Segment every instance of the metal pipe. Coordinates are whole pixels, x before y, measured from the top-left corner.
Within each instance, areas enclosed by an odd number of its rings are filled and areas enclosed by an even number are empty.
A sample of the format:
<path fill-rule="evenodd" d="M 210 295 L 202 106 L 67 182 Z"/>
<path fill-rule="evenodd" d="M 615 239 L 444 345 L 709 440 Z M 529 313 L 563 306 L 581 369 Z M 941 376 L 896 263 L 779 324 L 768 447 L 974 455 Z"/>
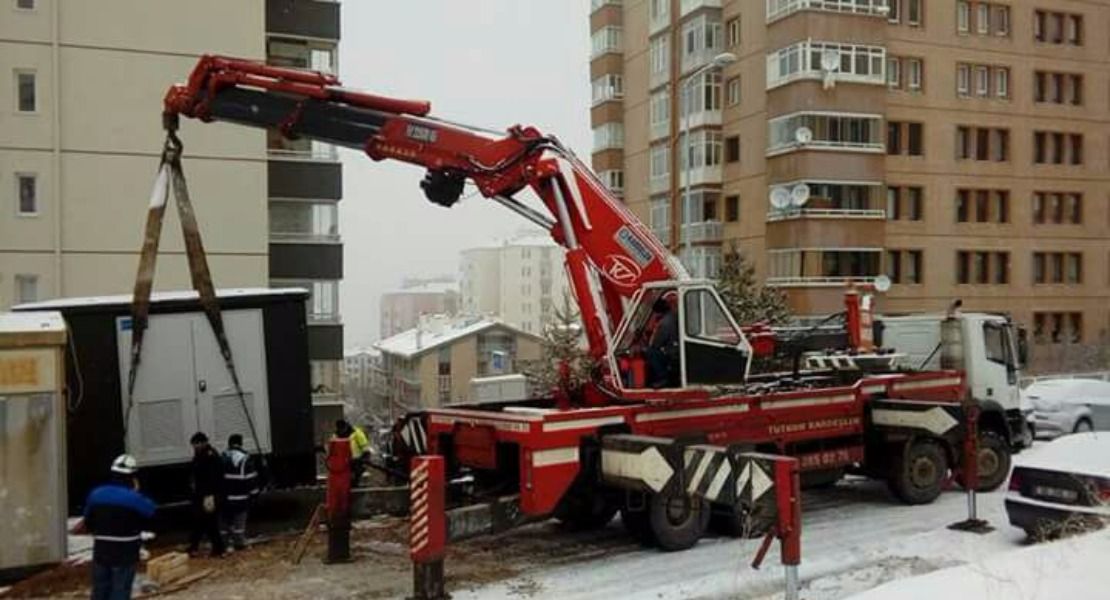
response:
<path fill-rule="evenodd" d="M 785 565 L 785 583 L 784 600 L 798 600 L 799 596 L 799 590 L 798 569 L 797 565 Z"/>
<path fill-rule="evenodd" d="M 539 212 L 527 206 L 511 197 L 498 195 L 490 198 L 520 215 L 533 223 L 550 231 L 555 225 L 555 221 Z"/>
<path fill-rule="evenodd" d="M 559 222 L 563 230 L 563 233 L 568 249 L 576 249 L 579 247 L 576 235 L 571 222 L 565 197 L 560 186 L 558 178 L 552 178 L 551 183 L 558 213 Z"/>

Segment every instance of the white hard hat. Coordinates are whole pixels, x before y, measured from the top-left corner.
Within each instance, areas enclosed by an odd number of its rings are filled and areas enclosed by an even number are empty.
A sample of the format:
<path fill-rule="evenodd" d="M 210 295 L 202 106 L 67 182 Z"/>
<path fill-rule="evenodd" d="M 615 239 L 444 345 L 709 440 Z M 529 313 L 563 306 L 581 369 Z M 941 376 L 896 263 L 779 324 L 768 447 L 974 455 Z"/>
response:
<path fill-rule="evenodd" d="M 126 475 L 132 475 L 136 473 L 137 469 L 137 463 L 134 457 L 128 454 L 122 454 L 115 459 L 111 466 L 111 472 Z"/>

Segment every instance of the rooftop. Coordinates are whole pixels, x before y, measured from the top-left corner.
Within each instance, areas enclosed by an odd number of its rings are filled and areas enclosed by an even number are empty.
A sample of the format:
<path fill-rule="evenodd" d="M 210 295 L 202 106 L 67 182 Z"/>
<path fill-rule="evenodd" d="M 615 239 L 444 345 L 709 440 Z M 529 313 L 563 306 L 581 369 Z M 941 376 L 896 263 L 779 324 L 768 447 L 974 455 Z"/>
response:
<path fill-rule="evenodd" d="M 123 295 L 61 298 L 39 302 L 22 304 L 12 307 L 14 310 L 28 311 L 53 310 L 57 309 L 78 307 L 128 305 L 132 304 L 132 294 Z M 222 299 L 248 297 L 275 297 L 295 295 L 304 297 L 308 295 L 308 291 L 302 288 L 235 288 L 216 290 L 216 296 Z M 194 290 L 153 292 L 151 296 L 151 303 L 173 302 L 197 300 L 200 295 Z"/>
<path fill-rule="evenodd" d="M 377 343 L 375 347 L 384 353 L 410 358 L 493 327 L 502 327 L 520 335 L 530 335 L 494 318 L 463 317 L 451 319 L 442 315 L 427 319 L 421 326 L 404 331 Z"/>

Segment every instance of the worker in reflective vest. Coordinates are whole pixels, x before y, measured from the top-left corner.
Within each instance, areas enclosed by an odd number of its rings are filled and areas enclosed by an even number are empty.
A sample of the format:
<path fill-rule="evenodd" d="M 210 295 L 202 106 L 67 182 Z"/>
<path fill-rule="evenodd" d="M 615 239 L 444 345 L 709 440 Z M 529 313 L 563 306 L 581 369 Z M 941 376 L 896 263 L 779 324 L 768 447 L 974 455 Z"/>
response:
<path fill-rule="evenodd" d="M 370 462 L 371 448 L 369 438 L 361 428 L 352 425 L 344 419 L 338 419 L 336 423 L 335 439 L 349 439 L 351 451 L 351 488 L 357 487 L 362 472 Z"/>
<path fill-rule="evenodd" d="M 93 583 L 91 600 L 130 600 L 137 563 L 139 562 L 142 533 L 155 511 L 155 505 L 150 499 L 138 492 L 136 459 L 124 453 L 114 460 L 110 468 L 111 482 L 93 489 L 86 502 L 83 521 L 74 532 L 88 531 L 94 539 L 92 573 Z"/>
<path fill-rule="evenodd" d="M 259 492 L 258 485 L 258 475 L 250 456 L 243 448 L 243 437 L 239 434 L 232 434 L 228 440 L 227 450 L 222 454 L 224 469 L 223 477 L 225 498 L 222 525 L 225 537 L 229 539 L 234 550 L 243 550 L 246 546 L 245 533 L 250 504 Z"/>

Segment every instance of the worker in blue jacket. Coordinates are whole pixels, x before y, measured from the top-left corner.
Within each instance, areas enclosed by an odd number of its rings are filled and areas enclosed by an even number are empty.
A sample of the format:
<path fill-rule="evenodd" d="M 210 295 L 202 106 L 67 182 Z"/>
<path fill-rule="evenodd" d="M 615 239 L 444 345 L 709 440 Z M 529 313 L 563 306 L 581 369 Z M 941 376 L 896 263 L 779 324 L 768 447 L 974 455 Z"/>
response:
<path fill-rule="evenodd" d="M 92 571 L 93 586 L 91 600 L 129 600 L 140 554 L 142 533 L 155 512 L 155 504 L 148 498 L 137 491 L 137 464 L 132 456 L 125 454 L 116 458 L 111 465 L 111 482 L 94 489 L 86 501 L 82 529 L 90 533 L 94 541 Z"/>

